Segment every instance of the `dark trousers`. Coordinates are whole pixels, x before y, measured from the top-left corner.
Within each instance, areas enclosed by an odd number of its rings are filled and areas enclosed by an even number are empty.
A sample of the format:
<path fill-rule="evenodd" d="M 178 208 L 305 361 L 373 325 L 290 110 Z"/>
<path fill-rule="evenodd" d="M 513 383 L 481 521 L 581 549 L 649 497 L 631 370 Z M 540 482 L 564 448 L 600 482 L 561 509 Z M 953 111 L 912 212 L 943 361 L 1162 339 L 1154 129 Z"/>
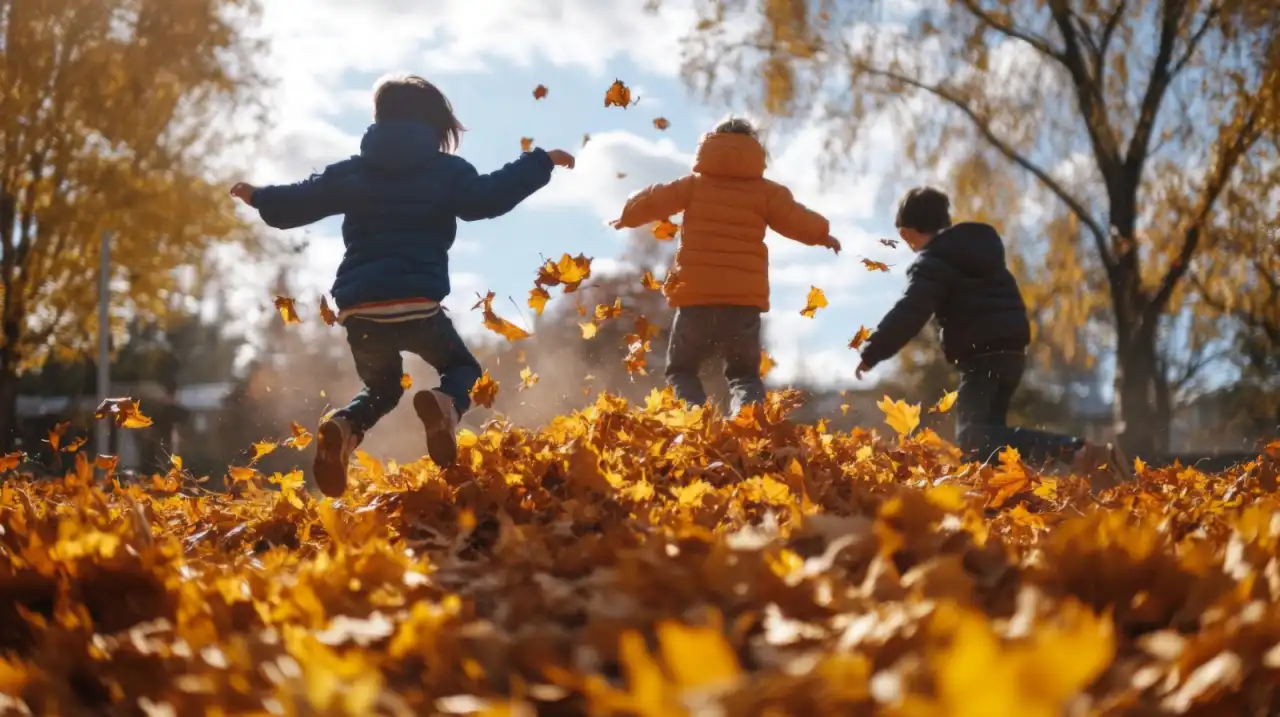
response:
<path fill-rule="evenodd" d="M 956 404 L 957 443 L 969 459 L 984 462 L 992 458 L 1006 446 L 1016 449 L 1024 462 L 1035 465 L 1061 459 L 1070 460 L 1071 453 L 1084 444 L 1080 439 L 1033 429 L 1008 427 L 1007 416 L 1012 398 L 1020 383 L 1025 367 L 1025 354 L 1012 352 L 1000 352 L 981 355 L 959 362 L 961 375 Z"/>
<path fill-rule="evenodd" d="M 404 392 L 401 382 L 403 367 L 401 352 L 410 352 L 422 358 L 436 370 L 440 378 L 439 390 L 451 398 L 460 416 L 470 408 L 470 390 L 482 375 L 482 369 L 459 335 L 448 316 L 442 310 L 431 317 L 395 323 L 381 323 L 353 317 L 344 322 L 357 373 L 365 387 L 338 414 L 350 419 L 357 433 L 366 432 L 397 405 Z"/>
<path fill-rule="evenodd" d="M 702 405 L 708 399 L 698 374 L 704 361 L 719 357 L 725 360 L 725 374 L 732 396 L 731 410 L 734 414 L 747 404 L 763 401 L 766 392 L 760 374 L 761 350 L 761 311 L 755 307 L 724 305 L 707 305 L 678 308 L 675 314 L 667 353 L 665 375 L 667 383 L 674 389 L 676 397 L 692 405 Z"/>

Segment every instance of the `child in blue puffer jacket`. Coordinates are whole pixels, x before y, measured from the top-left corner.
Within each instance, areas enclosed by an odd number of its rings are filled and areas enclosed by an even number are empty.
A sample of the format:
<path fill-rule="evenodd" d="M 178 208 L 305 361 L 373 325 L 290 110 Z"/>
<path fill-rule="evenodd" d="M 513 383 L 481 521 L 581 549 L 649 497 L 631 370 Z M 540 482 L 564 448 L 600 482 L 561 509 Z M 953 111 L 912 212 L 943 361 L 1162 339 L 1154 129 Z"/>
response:
<path fill-rule="evenodd" d="M 314 477 L 323 494 L 336 497 L 346 492 L 348 459 L 367 431 L 396 406 L 403 394 L 401 351 L 414 352 L 439 372 L 440 388 L 417 392 L 412 403 L 425 428 L 428 454 L 442 468 L 456 460 L 456 424 L 470 406 L 469 392 L 483 371 L 439 304 L 450 292 L 448 254 L 457 234 L 457 220 L 474 221 L 504 215 L 549 182 L 554 166 L 573 168 L 575 159 L 565 151 L 533 149 L 495 172 L 483 175 L 455 152 L 464 130 L 442 92 L 420 76 L 395 75 L 380 79 L 373 90 L 374 120 L 363 136 L 359 155 L 343 160 L 296 184 L 260 187 L 238 183 L 230 194 L 258 210 L 264 222 L 278 229 L 297 228 L 341 213 L 345 252 L 331 290 L 364 388 L 350 403 L 323 420 L 318 430 Z"/>

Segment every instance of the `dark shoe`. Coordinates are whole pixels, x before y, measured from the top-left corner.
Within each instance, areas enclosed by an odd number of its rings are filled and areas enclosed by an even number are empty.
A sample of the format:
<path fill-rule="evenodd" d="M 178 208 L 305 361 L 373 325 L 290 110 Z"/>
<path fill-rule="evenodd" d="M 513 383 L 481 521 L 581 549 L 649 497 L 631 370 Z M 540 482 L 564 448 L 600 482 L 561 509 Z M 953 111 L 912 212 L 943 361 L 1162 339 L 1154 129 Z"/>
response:
<path fill-rule="evenodd" d="M 436 390 L 424 390 L 414 394 L 413 405 L 416 413 L 424 427 L 428 454 L 434 463 L 443 468 L 451 466 L 455 463 L 457 456 L 456 428 L 459 416 L 450 397 Z"/>
<path fill-rule="evenodd" d="M 336 416 L 322 421 L 317 433 L 317 448 L 313 468 L 314 479 L 321 492 L 328 497 L 335 498 L 341 497 L 345 493 L 347 486 L 347 468 L 352 454 L 359 441 L 359 437 L 354 434 L 350 421 L 342 416 Z"/>

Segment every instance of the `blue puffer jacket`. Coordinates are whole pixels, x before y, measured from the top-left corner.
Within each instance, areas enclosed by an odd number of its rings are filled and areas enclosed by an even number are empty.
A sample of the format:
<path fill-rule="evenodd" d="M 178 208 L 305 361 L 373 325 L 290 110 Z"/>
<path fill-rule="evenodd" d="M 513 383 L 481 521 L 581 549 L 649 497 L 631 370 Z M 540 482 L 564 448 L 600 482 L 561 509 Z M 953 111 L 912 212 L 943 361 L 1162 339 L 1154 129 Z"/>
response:
<path fill-rule="evenodd" d="M 266 224 L 279 229 L 293 229 L 342 213 L 345 253 L 331 291 L 339 310 L 359 304 L 417 298 L 441 301 L 450 293 L 448 254 L 457 234 L 457 218 L 468 222 L 504 215 L 549 182 L 554 163 L 541 148 L 524 154 L 493 173 L 482 175 L 463 158 L 441 152 L 435 129 L 418 122 L 396 121 L 371 124 L 362 138 L 360 155 L 329 165 L 324 171 L 296 184 L 257 188 L 251 201 Z"/>

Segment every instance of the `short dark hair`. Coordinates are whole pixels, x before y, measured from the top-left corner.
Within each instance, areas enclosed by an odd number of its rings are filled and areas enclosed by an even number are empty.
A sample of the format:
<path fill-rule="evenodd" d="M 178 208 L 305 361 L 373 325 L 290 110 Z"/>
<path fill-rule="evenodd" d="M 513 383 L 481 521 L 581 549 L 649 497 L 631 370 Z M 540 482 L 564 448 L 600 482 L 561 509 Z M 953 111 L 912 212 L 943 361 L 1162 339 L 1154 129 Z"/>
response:
<path fill-rule="evenodd" d="M 462 132 L 466 129 L 455 116 L 450 102 L 437 87 L 420 76 L 407 74 L 390 74 L 379 79 L 375 84 L 373 92 L 374 122 L 405 120 L 422 122 L 434 128 L 439 136 L 440 151 L 451 152 L 459 147 Z"/>
<path fill-rule="evenodd" d="M 950 201 L 948 196 L 940 190 L 929 186 L 911 188 L 900 201 L 895 220 L 895 227 L 913 229 L 926 234 L 932 234 L 950 227 L 952 223 L 950 213 Z"/>
<path fill-rule="evenodd" d="M 758 140 L 758 130 L 750 120 L 746 118 L 730 115 L 718 123 L 712 132 L 722 134 L 730 133 L 747 135 Z"/>

